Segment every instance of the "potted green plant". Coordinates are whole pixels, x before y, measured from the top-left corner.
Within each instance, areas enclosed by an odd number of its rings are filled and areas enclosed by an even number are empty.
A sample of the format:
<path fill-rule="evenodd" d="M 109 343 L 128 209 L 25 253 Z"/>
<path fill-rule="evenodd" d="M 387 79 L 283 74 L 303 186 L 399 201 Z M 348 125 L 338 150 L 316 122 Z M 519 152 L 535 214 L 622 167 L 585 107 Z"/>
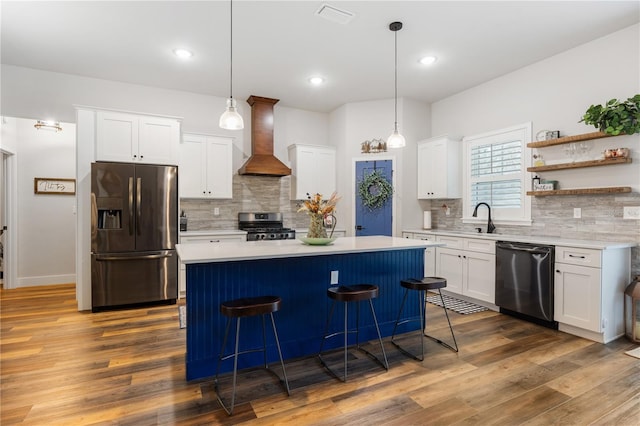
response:
<path fill-rule="evenodd" d="M 637 94 L 623 102 L 616 99 L 611 99 L 604 105 L 591 105 L 587 110 L 579 122 L 594 126 L 602 132 L 610 135 L 629 134 L 640 133 L 640 94 Z"/>

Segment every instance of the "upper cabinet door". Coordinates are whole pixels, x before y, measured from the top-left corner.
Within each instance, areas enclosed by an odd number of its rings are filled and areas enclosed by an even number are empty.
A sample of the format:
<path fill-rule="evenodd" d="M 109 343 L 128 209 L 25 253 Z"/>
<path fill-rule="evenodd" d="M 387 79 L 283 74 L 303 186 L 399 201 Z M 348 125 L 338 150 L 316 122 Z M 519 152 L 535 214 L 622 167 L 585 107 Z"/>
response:
<path fill-rule="evenodd" d="M 335 148 L 328 146 L 321 146 L 296 144 L 288 147 L 292 171 L 290 200 L 302 200 L 307 198 L 307 194 L 314 194 L 319 193 L 323 195 L 323 198 L 328 198 L 336 189 L 336 152 Z"/>
<path fill-rule="evenodd" d="M 178 165 L 178 149 L 180 137 L 180 123 L 175 119 L 106 111 L 97 111 L 96 138 L 96 160 L 101 161 L 130 162 L 137 162 L 149 164 L 172 165 Z"/>
<path fill-rule="evenodd" d="M 233 145 L 231 138 L 194 134 L 183 134 L 183 142 L 180 147 L 180 159 L 179 176 L 180 198 L 204 198 L 227 199 L 232 198 L 233 181 L 232 156 Z"/>
<path fill-rule="evenodd" d="M 129 162 L 137 161 L 138 143 L 138 117 L 131 114 L 103 111 L 97 111 L 96 133 L 96 159 L 100 161 L 106 161 Z"/>
<path fill-rule="evenodd" d="M 207 137 L 207 168 L 206 172 L 207 180 L 207 189 L 213 198 L 232 198 L 233 179 L 232 162 L 232 140 L 228 138 L 218 137 Z"/>
<path fill-rule="evenodd" d="M 143 116 L 139 118 L 139 138 L 138 149 L 139 161 L 152 164 L 161 164 L 174 165 L 178 164 L 178 154 L 180 135 L 180 125 L 178 121 L 170 119 L 158 117 L 149 117 Z"/>
<path fill-rule="evenodd" d="M 418 179 L 417 186 L 418 190 L 417 199 L 454 198 L 461 198 L 461 143 L 458 139 L 453 139 L 447 136 L 442 136 L 426 140 L 418 143 L 417 153 L 418 161 L 417 173 Z"/>
<path fill-rule="evenodd" d="M 182 142 L 180 146 L 179 178 L 180 198 L 202 198 L 207 197 L 206 178 L 207 148 L 206 150 L 206 137 L 198 135 L 184 134 Z"/>

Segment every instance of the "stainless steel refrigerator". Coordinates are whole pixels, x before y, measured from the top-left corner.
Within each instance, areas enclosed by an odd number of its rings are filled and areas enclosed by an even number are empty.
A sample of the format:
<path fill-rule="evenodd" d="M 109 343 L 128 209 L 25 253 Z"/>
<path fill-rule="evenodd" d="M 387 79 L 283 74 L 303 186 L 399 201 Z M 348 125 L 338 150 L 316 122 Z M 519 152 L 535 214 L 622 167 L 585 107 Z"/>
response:
<path fill-rule="evenodd" d="M 177 296 L 178 260 L 176 252 L 178 218 L 177 167 L 106 162 L 92 163 L 91 183 L 92 223 L 91 232 L 92 307 L 93 311 L 129 305 L 153 302 L 175 303 Z"/>

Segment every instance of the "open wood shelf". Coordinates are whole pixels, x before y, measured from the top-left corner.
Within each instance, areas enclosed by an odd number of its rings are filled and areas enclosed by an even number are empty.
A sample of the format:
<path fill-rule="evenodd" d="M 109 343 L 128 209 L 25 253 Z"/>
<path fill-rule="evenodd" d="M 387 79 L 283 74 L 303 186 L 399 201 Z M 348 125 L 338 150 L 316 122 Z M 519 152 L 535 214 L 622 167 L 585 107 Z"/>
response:
<path fill-rule="evenodd" d="M 613 135 L 609 135 L 602 132 L 593 132 L 590 133 L 564 137 L 542 141 L 531 142 L 526 145 L 531 148 L 539 148 L 570 143 L 578 142 L 609 137 Z"/>
<path fill-rule="evenodd" d="M 526 195 L 533 196 L 546 196 L 565 195 L 600 194 L 627 193 L 631 192 L 631 187 L 602 187 L 600 188 L 590 188 L 568 189 L 545 191 L 528 191 Z"/>
<path fill-rule="evenodd" d="M 526 168 L 528 172 L 537 172 L 558 170 L 590 167 L 603 166 L 618 164 L 625 164 L 633 162 L 631 157 L 613 157 L 604 159 L 569 163 L 565 163 L 541 166 L 530 167 Z"/>

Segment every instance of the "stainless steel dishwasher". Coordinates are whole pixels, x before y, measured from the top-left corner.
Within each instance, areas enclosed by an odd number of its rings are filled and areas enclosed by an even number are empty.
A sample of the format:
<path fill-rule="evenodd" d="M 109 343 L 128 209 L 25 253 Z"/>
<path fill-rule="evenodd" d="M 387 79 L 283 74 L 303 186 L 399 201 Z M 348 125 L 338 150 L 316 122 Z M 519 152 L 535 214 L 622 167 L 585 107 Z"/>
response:
<path fill-rule="evenodd" d="M 496 246 L 496 289 L 495 293 L 496 305 L 500 307 L 500 312 L 508 314 L 556 329 L 558 324 L 553 320 L 554 294 L 554 246 L 515 242 L 497 241 Z"/>

